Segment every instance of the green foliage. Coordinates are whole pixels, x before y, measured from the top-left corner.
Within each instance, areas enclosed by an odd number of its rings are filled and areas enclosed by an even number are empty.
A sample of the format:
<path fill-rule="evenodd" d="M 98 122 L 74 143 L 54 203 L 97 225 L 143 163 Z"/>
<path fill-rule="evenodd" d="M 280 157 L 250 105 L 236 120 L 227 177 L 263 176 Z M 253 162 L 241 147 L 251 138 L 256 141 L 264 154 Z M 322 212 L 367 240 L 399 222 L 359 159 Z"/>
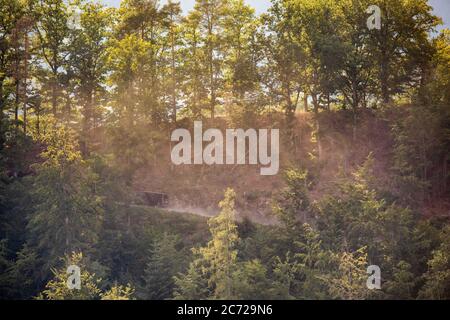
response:
<path fill-rule="evenodd" d="M 440 236 L 441 240 L 441 243 L 438 249 L 434 251 L 431 258 L 428 262 L 428 270 L 424 275 L 425 283 L 419 294 L 419 298 L 426 299 L 437 299 L 448 300 L 450 297 L 450 235 L 450 229 L 447 225 L 441 232 Z"/>
<path fill-rule="evenodd" d="M 41 276 L 39 273 L 39 267 L 41 263 L 36 252 L 27 245 L 24 245 L 22 249 L 18 251 L 14 262 L 4 274 L 7 279 L 10 290 L 8 296 L 21 299 L 26 299 L 32 296 L 36 291 L 41 283 Z"/>
<path fill-rule="evenodd" d="M 323 279 L 332 267 L 332 253 L 323 248 L 319 233 L 313 229 L 310 225 L 304 224 L 299 231 L 299 240 L 294 241 L 293 252 L 288 251 L 283 262 L 279 257 L 275 263 L 274 272 L 277 281 L 283 289 L 285 298 L 294 299 L 324 299 L 329 298 L 328 289 L 326 283 Z"/>
<path fill-rule="evenodd" d="M 235 298 L 232 276 L 237 267 L 237 254 L 236 245 L 239 240 L 235 218 L 235 192 L 231 189 L 226 190 L 224 199 L 220 203 L 221 212 L 217 217 L 211 218 L 208 222 L 212 238 L 205 247 L 193 250 L 196 260 L 191 263 L 187 274 L 175 279 L 178 289 L 175 298 L 194 299 L 199 297 L 197 283 L 199 278 L 203 278 L 206 283 L 208 288 L 203 289 L 202 294 L 206 291 L 211 293 L 211 296 L 206 296 L 202 298 L 227 299 Z M 198 273 L 197 275 L 192 273 Z"/>
<path fill-rule="evenodd" d="M 60 111 L 59 107 L 61 100 L 61 93 L 63 90 L 63 75 L 62 70 L 66 62 L 66 58 L 68 54 L 67 41 L 65 41 L 69 35 L 70 31 L 68 26 L 69 12 L 67 9 L 67 4 L 61 0 L 43 0 L 45 1 L 32 2 L 31 12 L 34 16 L 35 21 L 39 21 L 36 26 L 38 46 L 41 53 L 38 61 L 46 66 L 40 70 L 38 75 L 40 80 L 44 85 L 44 91 L 48 100 L 51 105 L 53 115 L 57 116 Z"/>
<path fill-rule="evenodd" d="M 132 300 L 132 297 L 134 293 L 134 289 L 129 285 L 125 286 L 127 287 L 122 286 L 116 285 L 106 292 L 101 294 L 101 300 Z"/>
<path fill-rule="evenodd" d="M 82 263 L 83 255 L 80 253 L 72 253 L 71 257 L 66 257 L 65 262 L 65 267 L 56 270 L 52 270 L 54 278 L 47 283 L 44 290 L 39 295 L 36 299 L 43 300 L 91 300 L 100 298 L 101 291 L 98 287 L 100 280 L 93 274 L 86 270 L 86 266 Z M 81 284 L 80 289 L 70 289 L 67 284 L 69 279 L 69 274 L 67 272 L 67 266 L 76 265 L 81 269 Z"/>
<path fill-rule="evenodd" d="M 233 274 L 232 278 L 236 294 L 235 298 L 243 300 L 266 300 L 282 298 L 279 288 L 274 285 L 271 279 L 268 276 L 267 268 L 258 260 L 253 260 L 242 263 Z"/>
<path fill-rule="evenodd" d="M 399 173 L 398 178 L 398 188 L 402 191 L 400 195 L 410 203 L 425 201 L 428 194 L 432 191 L 431 186 L 433 172 L 431 168 L 442 160 L 444 147 L 441 137 L 446 137 L 443 133 L 440 121 L 441 115 L 428 108 L 413 106 L 409 115 L 404 118 L 400 119 L 398 124 L 394 125 L 393 129 L 393 133 L 396 143 L 394 151 L 394 170 Z"/>
<path fill-rule="evenodd" d="M 177 237 L 166 234 L 162 235 L 161 239 L 156 240 L 149 252 L 149 258 L 145 269 L 143 278 L 144 282 L 142 297 L 147 300 L 163 300 L 171 298 L 174 286 L 173 277 L 183 270 L 184 260 L 183 254 L 177 248 L 180 240 Z"/>
<path fill-rule="evenodd" d="M 87 2 L 81 3 L 77 6 L 80 11 L 79 22 L 79 26 L 75 26 L 70 35 L 70 45 L 69 49 L 70 55 L 67 68 L 69 74 L 73 77 L 69 81 L 73 87 L 73 90 L 77 93 L 78 103 L 83 106 L 83 118 L 81 143 L 83 153 L 86 154 L 90 148 L 89 143 L 91 143 L 92 137 L 91 131 L 101 119 L 103 111 L 99 110 L 106 92 L 105 83 L 107 70 L 107 42 L 111 19 L 110 21 L 111 10 L 105 9 L 102 5 Z M 66 110 L 66 118 L 70 119 L 71 110 Z"/>
<path fill-rule="evenodd" d="M 393 299 L 407 300 L 413 298 L 417 280 L 414 275 L 411 271 L 411 265 L 404 261 L 400 261 L 394 269 L 393 274 L 392 280 L 388 281 L 385 285 L 386 289 L 385 290 L 389 297 Z"/>
<path fill-rule="evenodd" d="M 60 269 L 52 269 L 53 277 L 46 285 L 45 289 L 35 298 L 39 300 L 99 300 L 132 300 L 135 290 L 130 284 L 123 286 L 115 284 L 107 290 L 103 291 L 101 289 L 101 285 L 102 279 L 95 274 L 88 270 L 90 269 L 85 263 L 86 259 L 84 259 L 82 253 L 75 253 L 75 252 L 65 258 L 65 265 Z M 73 265 L 78 266 L 81 271 L 80 281 L 81 279 L 80 289 L 69 289 L 68 284 L 70 274 L 67 271 L 67 267 Z M 95 266 L 91 263 L 91 267 Z"/>
<path fill-rule="evenodd" d="M 368 298 L 370 292 L 366 286 L 367 276 L 366 272 L 367 262 L 367 254 L 365 248 L 361 248 L 355 252 L 344 252 L 334 255 L 337 263 L 337 271 L 330 276 L 326 277 L 325 280 L 329 286 L 329 292 L 334 299 L 353 300 L 362 300 Z"/>
<path fill-rule="evenodd" d="M 91 246 L 97 240 L 97 231 L 102 218 L 101 198 L 95 194 L 94 184 L 97 178 L 85 164 L 76 148 L 76 142 L 73 132 L 63 126 L 57 126 L 43 136 L 42 141 L 46 144 L 46 148 L 41 155 L 44 161 L 36 167 L 37 175 L 31 179 L 30 186 L 33 209 L 27 226 L 32 235 L 31 241 L 46 258 L 49 266 L 53 265 L 59 257 L 63 256 L 75 250 L 84 250 L 88 252 Z"/>
<path fill-rule="evenodd" d="M 196 0 L 194 8 L 184 17 L 179 3 L 170 1 L 160 6 L 157 1 L 123 0 L 118 9 L 83 0 L 0 0 L 0 227 L 0 299 L 84 299 L 129 300 L 137 296 L 144 299 L 412 299 L 450 299 L 449 219 L 428 218 L 448 208 L 450 143 L 450 30 L 444 30 L 438 35 L 431 32 L 439 22 L 427 0 L 273 0 L 270 10 L 259 16 L 242 0 Z M 201 167 L 201 178 L 194 182 L 185 171 L 165 163 L 171 130 L 207 116 L 211 123 L 244 128 L 279 127 L 284 137 L 281 165 L 285 172 L 285 189 L 276 177 L 266 182 L 274 195 L 272 225 L 260 225 L 247 220 L 237 223 L 236 212 L 242 210 L 240 198 L 229 188 L 220 204 L 221 213 L 210 220 L 132 204 L 135 190 L 169 182 L 162 192 L 182 193 L 175 186 L 183 179 L 194 189 L 207 183 L 209 171 Z M 66 270 L 58 263 L 61 257 L 82 267 L 82 290 L 68 290 Z M 382 271 L 382 290 L 373 293 L 366 289 L 366 266 L 378 264 Z M 368 5 L 378 5 L 382 12 L 382 30 L 369 30 L 366 26 Z M 244 176 L 231 182 L 236 185 L 253 187 L 253 180 Z M 335 163 L 337 158 L 345 160 L 341 176 L 331 174 L 340 164 Z M 336 148 L 335 132 L 346 141 L 343 150 Z M 74 11 L 79 10 L 79 21 L 72 21 Z M 299 142 L 310 160 L 299 152 Z M 246 204 L 244 212 L 255 209 Z M 370 153 L 365 162 L 361 156 Z"/>
<path fill-rule="evenodd" d="M 280 196 L 280 197 L 274 205 L 273 210 L 274 214 L 280 219 L 286 229 L 288 238 L 295 239 L 296 236 L 301 225 L 300 218 L 304 221 L 309 217 L 307 216 L 310 204 L 308 193 L 309 184 L 308 177 L 308 172 L 295 169 L 290 169 L 285 172 L 285 179 L 287 186 Z"/>
<path fill-rule="evenodd" d="M 186 273 L 174 277 L 174 281 L 176 285 L 174 292 L 174 300 L 203 300 L 208 298 L 213 293 L 209 286 L 208 279 L 204 274 L 206 270 L 202 260 L 196 259 L 190 263 L 189 267 Z"/>
<path fill-rule="evenodd" d="M 296 259 L 298 271 L 303 281 L 300 297 L 307 299 L 323 299 L 328 297 L 327 288 L 321 277 L 328 272 L 331 267 L 332 258 L 332 254 L 322 247 L 322 242 L 320 239 L 320 234 L 307 224 L 304 224 L 302 233 L 305 240 L 296 243 L 297 250 L 294 258 Z"/>
<path fill-rule="evenodd" d="M 7 241 L 7 239 L 2 239 L 0 242 L 0 293 L 2 297 L 7 297 L 8 295 L 8 285 L 7 270 L 11 267 L 12 263 L 8 258 Z"/>

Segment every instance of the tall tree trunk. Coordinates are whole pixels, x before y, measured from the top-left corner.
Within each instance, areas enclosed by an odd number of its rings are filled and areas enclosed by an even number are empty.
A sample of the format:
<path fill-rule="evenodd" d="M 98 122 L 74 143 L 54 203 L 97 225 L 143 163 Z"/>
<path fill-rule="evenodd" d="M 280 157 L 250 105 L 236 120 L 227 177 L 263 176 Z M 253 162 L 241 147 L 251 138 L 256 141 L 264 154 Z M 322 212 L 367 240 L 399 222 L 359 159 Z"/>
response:
<path fill-rule="evenodd" d="M 0 77 L 0 124 L 3 123 L 4 116 L 5 100 L 3 97 L 3 87 L 4 77 Z M 0 151 L 1 151 L 5 141 L 5 138 L 3 134 L 0 134 Z"/>
<path fill-rule="evenodd" d="M 171 53 L 172 81 L 172 103 L 173 121 L 175 125 L 177 121 L 177 110 L 176 91 L 176 80 L 175 59 L 176 61 L 175 52 L 175 43 L 173 31 L 172 29 L 171 34 Z M 172 19 L 172 24 L 173 22 L 173 17 Z"/>
<path fill-rule="evenodd" d="M 14 81 L 15 89 L 15 100 L 14 111 L 15 129 L 18 130 L 19 116 L 20 93 L 20 81 L 21 77 L 20 72 L 20 59 L 21 61 L 20 55 L 19 32 L 16 28 L 13 33 L 13 41 L 15 57 L 14 72 L 14 77 L 15 83 Z"/>
<path fill-rule="evenodd" d="M 28 64 L 28 59 L 29 43 L 29 39 L 28 32 L 25 32 L 25 46 L 24 61 L 24 65 L 23 94 L 23 128 L 25 135 L 27 131 L 27 108 L 28 100 L 27 96 Z"/>
<path fill-rule="evenodd" d="M 213 27 L 211 19 L 208 23 L 208 50 L 209 66 L 210 96 L 211 94 L 210 101 L 210 105 L 211 119 L 214 120 L 215 116 L 216 92 L 215 91 L 214 66 L 214 59 L 213 54 L 214 56 L 213 39 L 212 41 L 213 33 Z"/>
<path fill-rule="evenodd" d="M 390 101 L 390 96 L 388 83 L 389 71 L 388 61 L 389 61 L 386 50 L 383 48 L 381 55 L 382 56 L 382 60 L 380 66 L 381 67 L 380 74 L 380 78 L 381 90 L 382 100 L 383 104 L 388 104 Z"/>
<path fill-rule="evenodd" d="M 57 117 L 57 88 L 56 90 L 57 84 L 57 77 L 55 73 L 53 74 L 52 87 L 52 101 L 51 99 L 52 107 L 52 112 L 55 118 Z"/>
<path fill-rule="evenodd" d="M 305 112 L 309 112 L 308 103 L 308 95 L 306 91 L 305 90 L 303 98 L 304 110 Z"/>
<path fill-rule="evenodd" d="M 5 101 L 3 97 L 3 88 L 4 78 L 2 77 L 0 77 L 0 123 L 2 123 L 4 116 L 4 106 L 5 108 L 4 101 Z"/>
<path fill-rule="evenodd" d="M 448 168 L 449 158 L 447 153 L 444 158 L 443 165 L 443 194 L 446 194 L 447 192 L 448 181 L 449 177 L 448 172 Z"/>
<path fill-rule="evenodd" d="M 357 109 L 353 107 L 352 109 L 353 115 L 352 133 L 352 139 L 353 143 L 355 143 L 357 134 Z"/>
<path fill-rule="evenodd" d="M 15 126 L 17 130 L 19 121 L 18 117 L 20 100 L 20 84 L 19 73 L 18 69 L 20 68 L 17 68 L 17 73 L 15 81 L 15 107 L 14 111 L 15 117 Z"/>
<path fill-rule="evenodd" d="M 40 135 L 40 106 L 35 106 L 36 120 L 36 131 L 39 138 Z"/>
<path fill-rule="evenodd" d="M 83 139 L 81 147 L 81 151 L 84 157 L 88 157 L 89 153 L 90 131 L 92 127 L 91 124 L 92 114 L 93 94 L 92 89 L 89 89 L 89 90 L 86 95 L 86 102 L 84 108 L 83 130 Z"/>
<path fill-rule="evenodd" d="M 213 63 L 212 58 L 213 60 L 212 54 L 212 50 L 210 53 L 210 84 L 211 96 L 210 103 L 211 119 L 214 120 L 215 116 L 215 104 L 216 98 L 215 93 L 214 74 L 214 70 Z"/>
<path fill-rule="evenodd" d="M 321 133 L 320 123 L 319 116 L 319 105 L 318 101 L 317 96 L 316 94 L 312 94 L 315 121 L 316 133 L 318 156 L 319 162 L 322 158 L 322 154 Z"/>

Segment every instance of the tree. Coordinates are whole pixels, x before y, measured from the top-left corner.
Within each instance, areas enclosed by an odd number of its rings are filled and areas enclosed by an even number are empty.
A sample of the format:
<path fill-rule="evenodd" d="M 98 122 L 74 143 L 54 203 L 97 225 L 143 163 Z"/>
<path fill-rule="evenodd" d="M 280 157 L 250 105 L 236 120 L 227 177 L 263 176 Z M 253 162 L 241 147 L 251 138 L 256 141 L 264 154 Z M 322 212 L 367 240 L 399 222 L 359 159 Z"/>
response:
<path fill-rule="evenodd" d="M 134 289 L 130 286 L 132 285 L 127 285 L 126 287 L 118 285 L 114 285 L 112 288 L 107 291 L 101 294 L 101 300 L 132 300 L 132 297 L 134 293 Z"/>
<path fill-rule="evenodd" d="M 365 299 L 369 296 L 370 292 L 366 285 L 367 277 L 366 271 L 367 265 L 367 254 L 364 247 L 354 252 L 344 252 L 335 254 L 337 265 L 337 271 L 331 276 L 325 277 L 325 281 L 328 283 L 331 296 L 336 299 L 351 300 L 361 300 Z"/>
<path fill-rule="evenodd" d="M 50 103 L 54 117 L 58 117 L 58 111 L 59 99 L 61 95 L 61 82 L 62 72 L 66 66 L 68 52 L 67 49 L 67 39 L 69 35 L 69 28 L 67 23 L 68 19 L 68 13 L 67 6 L 63 0 L 40 0 L 35 3 L 36 22 L 38 21 L 35 27 L 36 32 L 38 36 L 38 48 L 40 52 L 39 58 L 45 66 L 44 75 L 41 80 L 45 85 L 43 90 L 50 90 Z"/>
<path fill-rule="evenodd" d="M 42 282 L 42 278 L 39 269 L 41 262 L 36 252 L 26 244 L 25 244 L 21 250 L 16 253 L 16 257 L 4 274 L 7 280 L 9 291 L 8 295 L 1 295 L 4 297 L 8 297 L 16 299 L 31 299 L 38 291 Z"/>
<path fill-rule="evenodd" d="M 174 282 L 173 278 L 180 272 L 182 271 L 183 263 L 183 255 L 177 248 L 179 240 L 177 237 L 166 234 L 163 234 L 161 238 L 155 241 L 152 248 L 149 253 L 149 258 L 144 273 L 144 285 L 142 291 L 142 295 L 145 299 L 152 300 L 164 300 L 173 297 Z"/>
<path fill-rule="evenodd" d="M 394 299 L 408 300 L 414 298 L 414 292 L 417 280 L 416 281 L 415 276 L 411 271 L 411 265 L 404 261 L 400 261 L 394 269 L 393 275 L 393 279 L 386 282 L 384 286 L 382 286 L 386 288 L 385 291 L 388 294 Z"/>
<path fill-rule="evenodd" d="M 179 86 L 181 83 L 182 78 L 181 73 L 181 47 L 183 43 L 181 28 L 182 15 L 181 17 L 182 10 L 179 2 L 172 2 L 171 0 L 161 9 L 162 19 L 162 24 L 165 31 L 164 42 L 167 49 L 162 55 L 162 58 L 165 69 L 169 71 L 170 77 L 167 77 L 166 83 L 168 88 L 167 93 L 164 94 L 166 102 L 170 106 L 172 118 L 172 122 L 176 124 L 179 103 L 178 100 L 181 95 Z"/>
<path fill-rule="evenodd" d="M 183 61 L 182 67 L 183 73 L 183 93 L 186 98 L 186 105 L 191 117 L 195 119 L 200 119 L 202 115 L 202 111 L 207 102 L 207 89 L 202 85 L 205 81 L 205 65 L 198 61 L 205 61 L 204 53 L 201 48 L 202 46 L 202 34 L 200 28 L 200 13 L 197 11 L 191 11 L 184 20 L 182 25 L 183 39 L 184 44 L 182 49 Z"/>
<path fill-rule="evenodd" d="M 310 204 L 308 189 L 310 183 L 308 180 L 308 172 L 293 168 L 285 171 L 285 179 L 287 186 L 281 193 L 274 206 L 273 211 L 276 217 L 282 222 L 286 232 L 286 236 L 290 241 L 294 242 L 299 235 L 299 230 L 301 230 L 302 223 L 307 221 Z"/>
<path fill-rule="evenodd" d="M 119 20 L 115 29 L 117 45 L 112 45 L 113 53 L 112 58 L 124 63 L 118 67 L 127 67 L 122 72 L 131 72 L 123 78 L 112 77 L 112 79 L 125 84 L 125 88 L 117 87 L 117 93 L 124 99 L 120 105 L 125 108 L 129 107 L 131 111 L 136 112 L 130 120 L 159 126 L 168 120 L 169 112 L 164 96 L 165 74 L 164 52 L 167 44 L 164 40 L 165 22 L 166 14 L 159 6 L 158 1 L 140 0 L 122 1 L 118 13 Z M 116 48 L 124 51 L 122 55 L 117 53 Z M 117 67 L 113 65 L 113 69 L 117 71 Z M 135 56 L 130 58 L 130 54 Z"/>
<path fill-rule="evenodd" d="M 441 243 L 438 249 L 433 252 L 432 257 L 428 262 L 428 270 L 424 275 L 425 284 L 424 284 L 419 293 L 419 298 L 426 299 L 439 299 L 446 300 L 450 299 L 450 255 L 449 257 L 450 249 L 450 227 L 446 225 L 440 233 Z"/>
<path fill-rule="evenodd" d="M 111 12 L 99 4 L 87 3 L 83 3 L 79 5 L 81 12 L 79 26 L 75 26 L 70 32 L 70 44 L 68 48 L 69 53 L 68 66 L 71 75 L 76 81 L 74 90 L 77 97 L 79 97 L 80 103 L 83 107 L 83 112 L 82 139 L 81 143 L 83 155 L 87 155 L 89 148 L 89 142 L 92 138 L 92 130 L 99 125 L 101 114 L 99 107 L 105 94 L 105 84 L 107 69 L 107 50 L 108 31 L 110 27 L 110 18 Z"/>
<path fill-rule="evenodd" d="M 450 90 L 450 77 L 448 72 L 447 72 L 450 67 L 450 29 L 443 29 L 440 34 L 435 41 L 436 53 L 434 56 L 433 63 L 434 67 L 428 84 L 430 88 L 429 94 L 431 95 L 430 102 L 445 104 L 449 105 L 450 101 L 450 94 L 448 93 Z"/>
<path fill-rule="evenodd" d="M 276 258 L 274 265 L 273 271 L 274 277 L 274 281 L 279 289 L 280 296 L 287 300 L 295 300 L 298 293 L 300 289 L 301 284 L 298 278 L 298 264 L 293 260 L 290 252 L 288 252 L 285 257 L 284 261 L 279 257 Z"/>
<path fill-rule="evenodd" d="M 277 258 L 274 270 L 277 282 L 284 290 L 284 297 L 290 299 L 324 299 L 329 298 L 328 288 L 327 284 L 324 280 L 328 275 L 332 266 L 332 253 L 322 247 L 322 242 L 320 239 L 320 234 L 309 225 L 304 223 L 299 230 L 297 238 L 292 240 L 293 244 L 290 251 L 288 251 L 283 261 L 281 258 Z"/>
<path fill-rule="evenodd" d="M 405 88 L 412 84 L 420 84 L 421 80 L 421 73 L 432 56 L 433 49 L 428 38 L 428 33 L 434 29 L 441 20 L 432 14 L 432 7 L 428 4 L 426 0 L 412 1 L 403 0 L 399 1 L 393 0 L 385 1 L 378 0 L 371 3 L 380 7 L 382 14 L 382 25 L 381 30 L 372 30 L 369 47 L 372 52 L 376 62 L 378 77 L 377 83 L 381 100 L 384 104 L 389 103 L 394 95 L 405 92 Z"/>
<path fill-rule="evenodd" d="M 254 9 L 245 4 L 243 0 L 234 0 L 229 3 L 224 20 L 224 39 L 226 50 L 226 56 L 225 60 L 226 66 L 226 82 L 233 94 L 237 103 L 241 103 L 245 101 L 246 97 L 246 93 L 251 93 L 258 85 L 257 59 L 256 46 L 256 32 L 259 25 L 255 17 Z"/>
<path fill-rule="evenodd" d="M 366 9 L 371 5 L 370 1 L 352 1 L 342 2 L 341 9 L 340 27 L 342 31 L 339 36 L 344 45 L 343 49 L 344 59 L 341 63 L 342 72 L 340 77 L 336 79 L 338 84 L 338 89 L 342 95 L 344 106 L 350 105 L 354 115 L 354 127 L 353 138 L 356 139 L 356 117 L 358 108 L 365 108 L 376 93 L 376 77 L 375 62 L 369 49 L 370 36 L 372 32 L 366 27 L 367 17 Z"/>
<path fill-rule="evenodd" d="M 148 61 L 147 53 L 149 49 L 149 44 L 135 35 L 125 35 L 122 39 L 112 40 L 113 44 L 109 49 L 109 65 L 108 67 L 111 72 L 110 81 L 115 87 L 115 94 L 114 99 L 116 111 L 116 117 L 124 120 L 126 124 L 130 125 L 136 120 L 139 113 L 138 107 L 139 105 L 139 89 L 138 84 L 140 83 L 139 78 L 143 76 L 142 73 Z"/>
<path fill-rule="evenodd" d="M 97 239 L 97 233 L 102 217 L 101 199 L 95 192 L 94 186 L 96 178 L 82 159 L 75 140 L 74 133 L 69 129 L 58 124 L 43 135 L 42 140 L 46 147 L 45 151 L 41 155 L 44 161 L 36 167 L 37 175 L 31 179 L 30 187 L 33 204 L 33 209 L 27 226 L 31 234 L 31 242 L 39 251 L 46 260 L 48 265 L 53 265 L 58 258 L 76 250 L 84 250 L 88 252 Z"/>
<path fill-rule="evenodd" d="M 216 218 L 211 218 L 208 222 L 212 238 L 205 247 L 193 250 L 196 258 L 189 266 L 188 273 L 175 278 L 176 287 L 175 298 L 188 299 L 208 298 L 219 299 L 230 299 L 236 296 L 235 288 L 233 284 L 233 275 L 237 268 L 237 252 L 236 245 L 239 240 L 235 218 L 235 192 L 231 189 L 227 189 L 224 198 L 220 203 L 221 212 Z M 206 287 L 201 286 L 202 282 Z"/>
<path fill-rule="evenodd" d="M 398 178 L 396 183 L 401 191 L 398 196 L 410 203 L 422 204 L 429 200 L 431 195 L 442 192 L 442 190 L 433 190 L 431 186 L 433 180 L 436 181 L 434 175 L 442 175 L 443 172 L 433 172 L 433 167 L 447 162 L 447 150 L 446 145 L 448 142 L 443 138 L 447 129 L 445 123 L 442 117 L 446 116 L 445 110 L 419 105 L 414 105 L 409 108 L 407 116 L 394 122 L 392 129 L 395 143 L 394 150 L 394 158 L 393 169 Z"/>
<path fill-rule="evenodd" d="M 265 62 L 262 79 L 264 86 L 269 89 L 274 103 L 282 102 L 282 105 L 289 123 L 293 120 L 299 99 L 299 95 L 303 88 L 304 82 L 302 71 L 305 61 L 304 57 L 303 40 L 298 30 L 290 18 L 293 14 L 293 10 L 292 6 L 287 6 L 285 1 L 274 1 L 269 13 L 261 16 L 263 29 L 259 37 Z"/>
<path fill-rule="evenodd" d="M 318 230 L 320 231 L 323 241 L 325 247 L 334 251 L 355 251 L 367 246 L 369 257 L 373 258 L 374 254 L 378 247 L 379 241 L 376 235 L 379 234 L 380 217 L 386 208 L 386 204 L 384 200 L 379 197 L 376 191 L 371 184 L 372 177 L 371 170 L 372 159 L 370 155 L 365 163 L 354 172 L 352 179 L 346 180 L 337 186 L 341 194 L 340 196 L 324 196 L 316 208 Z"/>
<path fill-rule="evenodd" d="M 9 287 L 9 283 L 7 273 L 8 269 L 11 267 L 12 263 L 9 259 L 8 255 L 7 240 L 8 239 L 2 239 L 0 242 L 0 295 L 3 297 L 8 297 L 9 292 L 10 288 Z"/>
<path fill-rule="evenodd" d="M 10 104 L 11 95 L 13 88 L 13 83 L 12 79 L 13 75 L 14 47 L 12 44 L 14 39 L 14 34 L 19 21 L 22 17 L 24 13 L 24 3 L 18 0 L 1 0 L 0 5 L 3 9 L 0 15 L 0 94 L 0 146 L 3 146 L 4 138 L 4 130 L 5 112 Z"/>
<path fill-rule="evenodd" d="M 44 290 L 37 296 L 37 299 L 42 300 L 92 300 L 100 298 L 101 291 L 98 287 L 100 280 L 95 277 L 95 275 L 86 270 L 85 266 L 82 262 L 83 256 L 81 253 L 74 253 L 65 258 L 65 267 L 58 269 L 53 269 L 52 271 L 54 278 L 47 283 Z M 80 289 L 70 289 L 67 284 L 69 279 L 70 274 L 66 272 L 68 267 L 72 265 L 75 265 L 79 267 L 81 271 L 81 275 L 80 279 L 81 283 Z"/>
<path fill-rule="evenodd" d="M 306 66 L 305 73 L 306 77 L 304 86 L 311 97 L 316 117 L 320 109 L 324 108 L 329 110 L 332 100 L 332 96 L 336 94 L 339 81 L 339 77 L 346 54 L 343 38 L 340 29 L 342 22 L 342 16 L 339 8 L 338 1 L 321 0 L 309 1 L 298 0 L 300 1 L 286 2 L 293 14 L 287 18 L 291 20 L 297 31 L 296 33 L 302 37 L 305 50 L 304 58 Z"/>
<path fill-rule="evenodd" d="M 205 64 L 205 84 L 208 90 L 208 97 L 209 103 L 208 107 L 210 114 L 212 120 L 215 116 L 215 110 L 218 103 L 219 91 L 223 81 L 222 75 L 223 69 L 223 58 L 224 51 L 221 44 L 222 40 L 223 22 L 226 12 L 226 1 L 222 0 L 196 0 L 193 13 L 198 19 L 199 34 L 203 35 L 201 48 L 203 61 Z"/>
<path fill-rule="evenodd" d="M 303 279 L 301 287 L 301 294 L 299 298 L 306 299 L 325 299 L 329 297 L 327 285 L 322 278 L 328 274 L 332 264 L 332 253 L 326 250 L 322 246 L 322 242 L 320 239 L 320 234 L 310 226 L 304 223 L 302 232 L 304 239 L 303 241 L 297 241 L 295 244 L 297 248 L 294 258 L 295 258 L 298 264 L 297 268 L 301 278 Z"/>
<path fill-rule="evenodd" d="M 210 287 L 207 276 L 205 276 L 205 266 L 202 260 L 198 259 L 194 259 L 190 264 L 187 272 L 174 277 L 175 288 L 174 291 L 174 300 L 204 300 L 209 298 L 213 293 Z M 194 249 L 194 255 L 196 252 Z"/>
<path fill-rule="evenodd" d="M 279 292 L 274 287 L 274 285 L 268 277 L 266 268 L 258 259 L 241 263 L 233 275 L 233 281 L 237 298 L 243 300 L 267 300 L 279 298 L 280 296 Z"/>
<path fill-rule="evenodd" d="M 209 225 L 212 236 L 212 239 L 205 248 L 200 248 L 199 252 L 210 265 L 212 270 L 209 282 L 215 286 L 214 297 L 231 298 L 233 293 L 232 282 L 232 278 L 233 269 L 236 267 L 237 255 L 236 245 L 239 240 L 235 218 L 235 200 L 236 194 L 232 189 L 228 189 L 225 193 L 224 200 L 219 203 L 219 207 L 221 208 L 221 212 L 217 217 L 210 220 Z"/>

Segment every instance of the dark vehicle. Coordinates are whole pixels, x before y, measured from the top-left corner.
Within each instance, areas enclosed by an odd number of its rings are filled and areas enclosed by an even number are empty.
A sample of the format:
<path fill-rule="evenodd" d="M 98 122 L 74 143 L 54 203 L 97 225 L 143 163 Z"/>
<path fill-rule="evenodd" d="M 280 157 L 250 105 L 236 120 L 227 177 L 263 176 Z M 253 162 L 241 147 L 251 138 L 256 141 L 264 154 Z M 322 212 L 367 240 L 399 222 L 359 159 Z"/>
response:
<path fill-rule="evenodd" d="M 167 194 L 150 192 L 138 191 L 140 192 L 136 192 L 136 204 L 154 207 L 167 207 L 169 204 L 169 198 Z"/>

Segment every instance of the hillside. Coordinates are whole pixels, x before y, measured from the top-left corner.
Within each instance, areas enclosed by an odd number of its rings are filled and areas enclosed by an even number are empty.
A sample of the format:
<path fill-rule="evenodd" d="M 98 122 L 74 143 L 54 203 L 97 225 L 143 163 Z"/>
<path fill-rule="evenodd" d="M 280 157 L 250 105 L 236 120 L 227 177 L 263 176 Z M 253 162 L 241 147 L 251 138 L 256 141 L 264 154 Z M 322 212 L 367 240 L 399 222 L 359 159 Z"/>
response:
<path fill-rule="evenodd" d="M 312 200 L 319 200 L 323 195 L 335 192 L 336 183 L 352 176 L 356 169 L 364 163 L 370 154 L 373 159 L 373 174 L 377 179 L 375 187 L 382 189 L 386 192 L 395 193 L 395 187 L 391 180 L 394 179 L 395 149 L 395 133 L 392 128 L 407 113 L 410 106 L 405 106 L 399 111 L 387 111 L 368 109 L 358 113 L 356 126 L 354 127 L 353 111 L 338 110 L 321 113 L 319 118 L 321 129 L 321 153 L 319 157 L 314 128 L 314 115 L 310 113 L 297 113 L 293 134 L 282 130 L 281 138 L 280 157 L 281 161 L 280 174 L 272 177 L 260 175 L 259 166 L 220 165 L 212 166 L 191 165 L 178 167 L 171 164 L 169 147 L 161 146 L 157 162 L 146 164 L 134 177 L 134 189 L 139 190 L 150 190 L 169 194 L 171 208 L 178 211 L 193 212 L 200 215 L 211 216 L 218 214 L 218 205 L 225 189 L 229 187 L 233 188 L 237 194 L 236 207 L 240 218 L 247 217 L 258 223 L 275 223 L 276 219 L 272 216 L 272 199 L 284 189 L 283 170 L 293 167 L 307 170 L 313 183 L 309 189 Z M 448 216 L 450 207 L 449 194 L 444 192 L 436 194 L 421 203 L 416 209 L 427 216 Z M 217 120 L 212 128 L 226 128 L 226 121 Z M 263 120 L 255 128 L 262 128 L 267 121 Z M 443 167 L 437 167 L 432 169 L 439 172 Z M 277 127 L 276 123 L 271 122 L 271 127 Z"/>

